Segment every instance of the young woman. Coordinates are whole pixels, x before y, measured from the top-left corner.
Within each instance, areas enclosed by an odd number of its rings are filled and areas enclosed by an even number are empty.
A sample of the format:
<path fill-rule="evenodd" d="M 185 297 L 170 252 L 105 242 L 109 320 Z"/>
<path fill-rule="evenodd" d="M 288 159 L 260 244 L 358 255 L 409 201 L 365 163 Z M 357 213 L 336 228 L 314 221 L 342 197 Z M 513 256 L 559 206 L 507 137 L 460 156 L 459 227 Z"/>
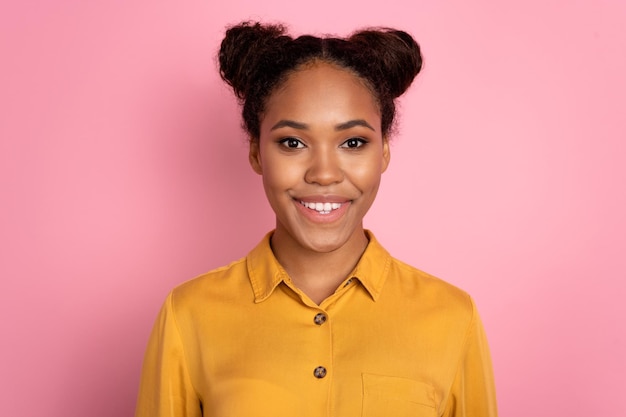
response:
<path fill-rule="evenodd" d="M 250 137 L 249 158 L 253 170 L 262 176 L 266 195 L 276 215 L 276 227 L 244 258 L 185 283 L 170 292 L 155 325 L 145 357 L 136 416 L 286 417 L 429 416 L 496 416 L 492 371 L 485 335 L 472 300 L 466 293 L 440 280 L 392 258 L 363 225 L 363 218 L 375 198 L 382 175 L 390 161 L 389 141 L 395 114 L 394 99 L 404 93 L 422 67 L 419 46 L 406 32 L 389 29 L 363 30 L 345 39 L 304 36 L 292 39 L 282 26 L 242 23 L 227 30 L 219 55 L 221 75 L 242 102 L 244 126 Z"/>

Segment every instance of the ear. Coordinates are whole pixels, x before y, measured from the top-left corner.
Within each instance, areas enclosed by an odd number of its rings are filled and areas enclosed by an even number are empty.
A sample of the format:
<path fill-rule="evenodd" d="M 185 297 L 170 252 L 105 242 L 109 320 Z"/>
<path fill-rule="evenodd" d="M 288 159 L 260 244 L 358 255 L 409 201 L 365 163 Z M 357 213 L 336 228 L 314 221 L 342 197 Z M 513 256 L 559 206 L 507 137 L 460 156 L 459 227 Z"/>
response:
<path fill-rule="evenodd" d="M 262 166 L 261 161 L 259 144 L 259 140 L 251 139 L 249 146 L 249 162 L 252 168 L 257 174 L 262 175 Z"/>
<path fill-rule="evenodd" d="M 383 160 L 381 173 L 384 173 L 388 167 L 388 166 L 390 162 L 390 149 L 389 142 L 387 137 L 383 137 L 383 152 L 382 156 Z"/>

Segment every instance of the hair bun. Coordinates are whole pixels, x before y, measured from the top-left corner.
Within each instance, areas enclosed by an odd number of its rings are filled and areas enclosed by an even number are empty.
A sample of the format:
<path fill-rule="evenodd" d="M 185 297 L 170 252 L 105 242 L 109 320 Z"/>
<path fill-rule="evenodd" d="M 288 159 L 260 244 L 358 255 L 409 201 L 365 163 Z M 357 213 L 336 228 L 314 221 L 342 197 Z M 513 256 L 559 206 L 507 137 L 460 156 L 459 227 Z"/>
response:
<path fill-rule="evenodd" d="M 271 55 L 292 38 L 284 35 L 286 28 L 282 25 L 262 25 L 257 22 L 243 22 L 227 29 L 219 51 L 219 57 L 220 75 L 233 89 L 238 98 L 244 99 L 254 83 L 258 81 L 257 69 L 263 58 L 268 56 L 263 51 L 267 51 Z"/>
<path fill-rule="evenodd" d="M 406 91 L 422 68 L 422 57 L 419 45 L 412 36 L 403 31 L 386 28 L 372 28 L 355 32 L 348 40 L 368 51 L 363 57 L 376 62 L 371 62 L 368 66 L 379 73 L 379 79 L 384 81 L 390 94 L 395 98 L 400 96 Z"/>
<path fill-rule="evenodd" d="M 219 51 L 220 74 L 223 80 L 232 87 L 241 104 L 244 127 L 252 140 L 259 140 L 261 118 L 264 113 L 267 98 L 288 78 L 289 74 L 307 63 L 318 61 L 334 65 L 349 71 L 366 82 L 380 107 L 381 119 L 381 131 L 388 136 L 392 129 L 396 112 L 394 100 L 406 91 L 422 68 L 422 59 L 419 46 L 412 36 L 403 31 L 389 28 L 368 28 L 355 32 L 349 38 L 303 35 L 295 39 L 287 34 L 286 27 L 280 24 L 266 24 L 248 21 L 238 24 L 227 29 Z"/>

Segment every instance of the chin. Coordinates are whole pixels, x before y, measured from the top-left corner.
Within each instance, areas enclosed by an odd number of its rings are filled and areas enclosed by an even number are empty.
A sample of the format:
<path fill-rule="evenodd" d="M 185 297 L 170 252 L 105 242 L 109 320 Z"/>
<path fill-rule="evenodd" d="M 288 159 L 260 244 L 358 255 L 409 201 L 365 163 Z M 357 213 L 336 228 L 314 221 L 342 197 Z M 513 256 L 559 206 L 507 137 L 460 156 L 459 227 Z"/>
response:
<path fill-rule="evenodd" d="M 301 245 L 307 248 L 312 251 L 320 253 L 328 253 L 332 252 L 341 248 L 348 242 L 349 238 L 341 236 L 337 233 L 333 233 L 329 236 L 308 236 L 304 237 L 301 241 Z"/>

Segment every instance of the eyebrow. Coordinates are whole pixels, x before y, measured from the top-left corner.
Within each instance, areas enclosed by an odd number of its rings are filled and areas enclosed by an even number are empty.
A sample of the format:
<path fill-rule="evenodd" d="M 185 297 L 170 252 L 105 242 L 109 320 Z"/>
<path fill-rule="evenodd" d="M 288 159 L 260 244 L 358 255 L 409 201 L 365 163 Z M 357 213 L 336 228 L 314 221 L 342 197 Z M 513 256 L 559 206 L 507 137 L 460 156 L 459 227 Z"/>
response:
<path fill-rule="evenodd" d="M 285 127 L 289 127 L 300 130 L 308 130 L 309 126 L 306 124 L 298 122 L 291 120 L 281 120 L 273 126 L 272 125 L 271 131 L 281 128 Z"/>
<path fill-rule="evenodd" d="M 373 131 L 375 131 L 375 129 L 368 123 L 365 120 L 361 119 L 357 119 L 355 120 L 351 120 L 349 121 L 335 126 L 335 130 L 338 131 L 345 130 L 349 129 L 353 127 L 360 126 L 367 128 Z"/>
<path fill-rule="evenodd" d="M 362 119 L 355 119 L 339 124 L 335 126 L 335 130 L 338 131 L 346 130 L 354 127 L 359 126 L 365 127 L 375 132 L 375 129 L 368 123 Z M 309 130 L 309 125 L 291 120 L 279 120 L 270 130 L 272 131 L 281 128 L 285 127 L 289 127 L 300 130 Z"/>

